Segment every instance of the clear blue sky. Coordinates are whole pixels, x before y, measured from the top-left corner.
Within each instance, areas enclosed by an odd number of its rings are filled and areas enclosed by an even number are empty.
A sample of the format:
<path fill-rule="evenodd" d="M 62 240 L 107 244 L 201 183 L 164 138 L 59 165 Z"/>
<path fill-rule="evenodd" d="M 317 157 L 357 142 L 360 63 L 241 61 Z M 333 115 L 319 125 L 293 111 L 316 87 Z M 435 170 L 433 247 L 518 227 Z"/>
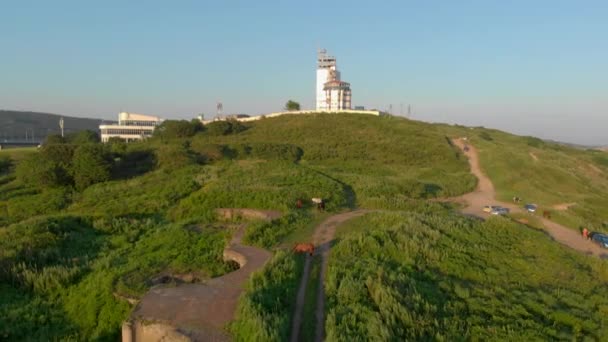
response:
<path fill-rule="evenodd" d="M 400 114 L 400 103 L 413 105 L 413 119 L 488 126 L 519 133 L 588 144 L 608 144 L 608 1 L 352 1 L 21 1 L 3 1 L 0 7 L 0 108 L 52 112 L 81 116 L 115 118 L 119 110 L 155 114 L 170 118 L 190 118 L 199 113 L 213 114 L 217 100 L 223 101 L 225 112 L 257 114 L 281 109 L 287 99 L 299 100 L 305 107 L 313 107 L 316 48 L 324 47 L 337 57 L 343 79 L 352 83 L 354 105 L 387 109 L 391 103 L 395 114 Z"/>

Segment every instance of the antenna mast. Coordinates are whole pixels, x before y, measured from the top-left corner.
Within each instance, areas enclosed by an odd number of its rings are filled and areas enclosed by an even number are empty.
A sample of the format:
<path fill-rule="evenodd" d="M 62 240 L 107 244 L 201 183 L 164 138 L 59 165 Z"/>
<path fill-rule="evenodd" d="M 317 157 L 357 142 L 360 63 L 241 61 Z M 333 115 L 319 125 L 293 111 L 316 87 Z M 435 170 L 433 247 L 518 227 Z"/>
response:
<path fill-rule="evenodd" d="M 59 126 L 61 130 L 61 136 L 64 137 L 64 120 L 62 116 L 59 121 Z"/>

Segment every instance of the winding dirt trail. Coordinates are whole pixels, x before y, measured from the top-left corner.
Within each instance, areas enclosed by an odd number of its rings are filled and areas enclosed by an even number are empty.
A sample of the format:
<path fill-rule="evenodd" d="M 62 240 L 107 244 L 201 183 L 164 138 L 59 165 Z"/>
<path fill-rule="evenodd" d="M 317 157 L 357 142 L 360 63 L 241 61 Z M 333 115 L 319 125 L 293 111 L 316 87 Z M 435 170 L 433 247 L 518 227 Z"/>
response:
<path fill-rule="evenodd" d="M 487 218 L 491 215 L 483 211 L 483 206 L 488 205 L 497 205 L 508 208 L 514 213 L 526 213 L 524 209 L 512 203 L 501 202 L 496 200 L 496 193 L 493 185 L 491 181 L 481 170 L 477 151 L 474 146 L 467 144 L 469 151 L 464 153 L 468 158 L 472 173 L 478 178 L 478 183 L 477 188 L 472 192 L 449 200 L 463 203 L 466 207 L 461 211 L 466 214 L 483 218 Z M 539 216 L 537 216 L 544 226 L 547 233 L 555 240 L 566 246 L 584 253 L 588 255 L 604 258 L 608 258 L 608 253 L 603 249 L 591 242 L 586 240 L 576 231 Z M 464 151 L 465 142 L 460 139 L 454 139 L 453 143 Z"/>
<path fill-rule="evenodd" d="M 315 311 L 316 328 L 315 335 L 315 341 L 323 341 L 324 337 L 324 314 L 325 302 L 324 281 L 327 269 L 329 254 L 332 242 L 333 242 L 336 228 L 343 223 L 349 220 L 363 215 L 371 210 L 356 210 L 331 216 L 316 227 L 312 239 L 315 246 L 315 254 L 321 256 L 321 265 L 319 277 L 319 281 Z M 302 324 L 302 315 L 304 307 L 304 299 L 310 271 L 310 264 L 311 258 L 307 257 L 304 270 L 299 289 L 298 294 L 292 327 L 291 338 L 292 342 L 298 341 L 300 329 Z"/>
<path fill-rule="evenodd" d="M 238 270 L 216 278 L 211 279 L 203 284 L 185 284 L 174 287 L 156 287 L 151 289 L 141 300 L 131 315 L 131 341 L 162 340 L 170 335 L 181 334 L 184 340 L 201 341 L 227 341 L 231 339 L 224 329 L 226 324 L 232 320 L 238 303 L 238 299 L 251 273 L 261 268 L 272 257 L 270 252 L 260 248 L 243 245 L 242 240 L 246 224 L 239 226 L 228 246 L 224 250 L 224 259 L 237 262 L 241 266 Z M 281 213 L 248 209 L 218 209 L 218 214 L 223 217 L 229 219 L 237 216 L 270 220 L 278 217 Z M 147 338 L 150 334 L 143 330 L 145 326 L 135 322 L 157 322 L 172 331 L 162 333 L 160 338 L 156 334 L 153 339 Z M 125 339 L 125 329 L 123 325 L 123 342 Z"/>

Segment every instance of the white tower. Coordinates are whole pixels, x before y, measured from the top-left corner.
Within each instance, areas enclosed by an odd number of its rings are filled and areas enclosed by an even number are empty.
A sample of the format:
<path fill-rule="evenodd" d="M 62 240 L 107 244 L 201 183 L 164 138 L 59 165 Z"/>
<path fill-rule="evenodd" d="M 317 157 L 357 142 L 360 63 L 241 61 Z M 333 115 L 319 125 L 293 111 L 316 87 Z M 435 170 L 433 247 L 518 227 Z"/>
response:
<path fill-rule="evenodd" d="M 319 49 L 318 54 L 317 62 L 316 81 L 316 110 L 321 111 L 328 110 L 328 106 L 326 97 L 326 93 L 324 89 L 326 83 L 329 81 L 330 71 L 335 71 L 334 76 L 336 80 L 340 80 L 340 75 L 337 70 L 335 57 L 327 55 L 327 51 L 324 49 Z"/>

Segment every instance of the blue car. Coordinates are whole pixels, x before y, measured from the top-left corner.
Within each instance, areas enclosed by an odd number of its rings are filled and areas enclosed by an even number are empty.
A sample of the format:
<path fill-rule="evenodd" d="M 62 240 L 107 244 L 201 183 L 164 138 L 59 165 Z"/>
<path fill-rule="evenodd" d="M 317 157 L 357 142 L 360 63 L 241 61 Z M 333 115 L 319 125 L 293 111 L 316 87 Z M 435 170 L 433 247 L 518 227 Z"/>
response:
<path fill-rule="evenodd" d="M 600 233 L 592 233 L 591 238 L 591 240 L 599 245 L 604 248 L 608 248 L 608 235 Z"/>

